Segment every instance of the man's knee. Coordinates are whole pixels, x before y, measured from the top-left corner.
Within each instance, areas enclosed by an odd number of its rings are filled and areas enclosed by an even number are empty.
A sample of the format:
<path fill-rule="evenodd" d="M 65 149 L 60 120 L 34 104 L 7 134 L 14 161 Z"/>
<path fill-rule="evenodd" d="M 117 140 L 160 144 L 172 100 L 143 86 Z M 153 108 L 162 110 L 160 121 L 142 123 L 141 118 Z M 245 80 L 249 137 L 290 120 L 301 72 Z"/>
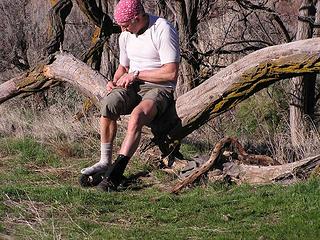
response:
<path fill-rule="evenodd" d="M 153 100 L 155 104 L 157 113 L 157 116 L 161 116 L 166 110 L 168 107 L 169 106 L 174 103 L 174 95 L 173 97 L 174 90 L 170 88 L 155 88 L 146 93 L 142 100 Z"/>
<path fill-rule="evenodd" d="M 129 128 L 134 129 L 138 129 L 143 127 L 143 126 L 148 124 L 153 120 L 157 113 L 157 108 L 155 103 L 151 100 L 144 100 L 135 108 L 134 109 L 131 114 L 130 117 L 128 125 L 128 130 Z"/>
<path fill-rule="evenodd" d="M 141 111 L 133 111 L 130 116 L 128 123 L 128 131 L 136 131 L 140 129 L 145 125 L 145 121 L 146 117 L 144 113 Z"/>

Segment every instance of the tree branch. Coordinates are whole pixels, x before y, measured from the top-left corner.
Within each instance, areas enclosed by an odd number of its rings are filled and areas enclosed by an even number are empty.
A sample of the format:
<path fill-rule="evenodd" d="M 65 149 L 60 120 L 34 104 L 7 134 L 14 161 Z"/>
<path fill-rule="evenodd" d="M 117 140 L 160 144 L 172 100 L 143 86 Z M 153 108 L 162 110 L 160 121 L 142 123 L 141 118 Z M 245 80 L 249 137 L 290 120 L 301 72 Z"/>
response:
<path fill-rule="evenodd" d="M 251 158 L 257 160 L 257 159 L 271 163 L 266 166 L 263 162 L 253 165 L 249 165 L 251 161 L 243 161 L 243 158 L 250 158 L 250 155 L 246 154 L 238 141 L 233 138 L 228 137 L 219 141 L 215 146 L 208 161 L 198 168 L 194 170 L 190 175 L 183 180 L 179 182 L 172 188 L 171 193 L 177 193 L 187 186 L 191 184 L 212 169 L 218 169 L 222 171 L 219 179 L 228 178 L 237 183 L 246 183 L 263 184 L 275 182 L 285 182 L 294 180 L 307 178 L 311 173 L 320 163 L 320 155 L 312 157 L 295 162 L 281 165 L 275 161 L 275 163 L 270 157 L 253 155 Z M 236 161 L 231 161 L 228 159 L 222 157 L 225 149 L 236 148 L 239 153 L 238 160 L 236 156 Z"/>
<path fill-rule="evenodd" d="M 47 46 L 44 50 L 44 55 L 47 56 L 59 50 L 63 43 L 64 37 L 64 32 L 66 20 L 67 16 L 69 15 L 73 5 L 71 0 L 60 0 L 49 12 L 49 17 L 48 38 L 49 38 Z"/>
<path fill-rule="evenodd" d="M 291 42 L 292 41 L 292 37 L 289 34 L 289 32 L 285 26 L 284 22 L 282 20 L 277 12 L 270 8 L 269 8 L 262 4 L 255 4 L 248 0 L 236 0 L 237 3 L 243 8 L 249 10 L 257 10 L 265 12 L 271 15 L 277 23 L 279 26 L 287 42 Z"/>
<path fill-rule="evenodd" d="M 177 99 L 176 106 L 178 118 L 182 120 L 181 125 L 169 132 L 170 138 L 175 139 L 181 139 L 211 119 L 230 109 L 256 92 L 282 79 L 314 72 L 319 72 L 320 68 L 320 49 L 319 38 L 305 40 L 265 48 L 250 54 L 230 65 L 213 76 L 199 86 L 184 94 Z"/>

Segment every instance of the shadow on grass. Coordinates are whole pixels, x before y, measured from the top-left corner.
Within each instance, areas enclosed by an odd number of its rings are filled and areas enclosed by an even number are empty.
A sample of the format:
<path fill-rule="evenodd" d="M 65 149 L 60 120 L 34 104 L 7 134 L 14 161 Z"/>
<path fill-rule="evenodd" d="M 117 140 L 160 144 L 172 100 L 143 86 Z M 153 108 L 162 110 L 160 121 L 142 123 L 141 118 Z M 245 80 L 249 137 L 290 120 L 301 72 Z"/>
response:
<path fill-rule="evenodd" d="M 150 175 L 149 171 L 141 171 L 139 172 L 131 175 L 124 179 L 124 180 L 120 185 L 118 188 L 118 191 L 127 191 L 125 190 L 138 191 L 147 188 L 151 187 L 155 184 L 151 183 L 145 183 L 139 178 L 144 177 L 149 177 Z"/>

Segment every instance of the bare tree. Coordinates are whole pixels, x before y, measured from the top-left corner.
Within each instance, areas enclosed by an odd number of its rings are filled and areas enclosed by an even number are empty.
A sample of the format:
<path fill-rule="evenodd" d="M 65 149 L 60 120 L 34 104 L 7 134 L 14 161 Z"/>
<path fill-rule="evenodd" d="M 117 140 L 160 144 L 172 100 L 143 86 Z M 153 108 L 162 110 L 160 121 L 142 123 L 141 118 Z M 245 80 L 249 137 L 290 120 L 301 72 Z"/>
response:
<path fill-rule="evenodd" d="M 170 143 L 181 139 L 215 116 L 220 114 L 260 89 L 286 76 L 300 75 L 309 71 L 316 72 L 317 61 L 311 59 L 312 63 L 308 69 L 308 61 L 303 54 L 291 56 L 288 51 L 280 54 L 275 49 L 271 55 L 273 59 L 279 58 L 285 56 L 280 65 L 290 58 L 296 58 L 305 69 L 299 71 L 293 70 L 286 74 L 285 73 L 279 74 L 275 79 L 274 72 L 269 76 L 260 73 L 265 65 L 254 67 L 258 61 L 260 52 L 247 58 L 240 64 L 231 65 L 190 92 L 183 95 L 177 99 L 177 115 L 173 114 L 175 109 L 169 111 L 173 117 L 172 123 L 169 121 L 166 127 L 154 127 L 154 132 L 158 139 L 162 139 L 160 145 L 165 142 Z M 70 12 L 72 5 L 71 0 L 62 0 L 57 3 L 51 12 L 52 14 L 50 27 L 51 31 L 50 38 L 48 46 L 45 51 L 49 57 L 31 71 L 12 80 L 3 85 L 1 89 L 1 101 L 4 101 L 14 96 L 27 91 L 45 89 L 59 80 L 67 81 L 63 76 L 67 72 L 59 70 L 63 65 L 70 66 L 58 55 L 52 55 L 62 46 L 63 40 L 63 32 L 66 22 L 66 18 Z M 119 32 L 119 27 L 113 24 L 110 18 L 106 13 L 107 6 L 99 4 L 95 1 L 89 1 L 77 0 L 77 3 L 83 13 L 103 32 L 99 40 L 107 41 L 103 36 L 107 38 L 113 34 Z M 86 81 L 95 86 L 92 82 L 94 77 L 90 80 L 86 80 L 79 76 L 72 80 L 67 80 L 74 84 L 98 104 L 104 93 L 104 86 L 100 90 L 100 86 L 93 90 Z M 246 82 L 249 78 L 239 85 L 235 84 L 241 74 L 250 74 L 242 72 L 249 67 L 254 69 L 255 74 L 261 75 L 255 83 L 246 84 Z M 94 44 L 85 55 L 84 60 L 86 61 L 97 53 L 102 51 L 101 44 Z M 245 5 L 239 0 L 239 6 L 255 10 L 260 10 L 275 13 L 267 8 L 250 4 L 247 0 Z M 211 94 L 210 83 L 219 77 L 219 88 L 215 88 Z M 305 51 L 313 54 L 317 54 L 317 40 L 311 43 L 315 46 L 314 50 L 301 48 L 301 51 Z M 47 70 L 43 70 L 43 66 L 49 66 L 45 69 L 58 69 L 56 74 L 46 75 Z M 237 89 L 234 88 L 234 84 L 240 88 L 243 94 L 237 93 L 236 97 L 231 97 Z M 269 57 L 262 54 L 263 60 L 259 62 L 270 61 Z M 103 85 L 104 81 L 102 77 L 99 84 Z M 212 6 L 206 5 L 206 9 L 212 9 Z M 260 81 L 263 75 L 265 81 Z M 185 104 L 191 100 L 192 104 Z M 270 50 L 266 48 L 265 53 Z M 298 63 L 293 61 L 293 65 Z M 228 79 L 226 84 L 224 79 Z M 252 89 L 250 84 L 254 84 Z M 101 53 L 98 60 L 101 59 Z M 273 65 L 276 63 L 271 61 Z M 55 68 L 51 66 L 59 66 Z M 242 84 L 245 88 L 241 88 Z M 271 66 L 271 73 L 273 69 Z M 61 65 L 58 64 L 59 60 Z"/>
<path fill-rule="evenodd" d="M 175 105 L 170 106 L 164 116 L 155 120 L 150 126 L 154 135 L 152 142 L 158 146 L 164 155 L 174 156 L 181 140 L 189 134 L 207 122 L 225 112 L 258 91 L 280 80 L 308 74 L 320 73 L 320 50 L 319 37 L 275 46 L 266 47 L 249 54 L 220 71 L 196 87 L 178 97 Z M 102 6 L 100 1 L 94 1 L 76 0 L 77 4 L 83 13 L 99 28 L 99 38 L 86 53 L 82 61 L 70 54 L 63 51 L 64 32 L 67 18 L 73 6 L 71 0 L 61 0 L 55 4 L 51 12 L 50 31 L 48 45 L 44 51 L 44 55 L 35 67 L 0 85 L 0 103 L 21 94 L 44 90 L 60 82 L 68 82 L 90 98 L 98 108 L 105 93 L 106 78 L 94 69 L 99 69 L 102 49 L 99 40 L 119 32 L 119 27 L 115 25 L 105 11 L 106 5 Z M 83 62 L 92 59 L 89 65 Z M 239 4 L 242 8 L 246 6 Z M 98 56 L 97 60 L 93 56 Z M 252 8 L 257 7 L 253 4 Z"/>
<path fill-rule="evenodd" d="M 213 1 L 194 1 L 184 0 L 182 1 L 165 1 L 167 8 L 171 10 L 178 27 L 181 40 L 182 56 L 181 68 L 177 91 L 178 91 L 178 96 L 197 86 L 222 68 L 243 56 L 253 51 L 269 46 L 291 41 L 294 35 L 289 26 L 285 21 L 287 18 L 275 10 L 280 5 L 276 3 L 270 4 L 277 1 L 250 1 L 246 0 L 228 1 L 221 1 L 217 0 Z M 286 11 L 292 11 L 292 8 L 287 7 Z"/>

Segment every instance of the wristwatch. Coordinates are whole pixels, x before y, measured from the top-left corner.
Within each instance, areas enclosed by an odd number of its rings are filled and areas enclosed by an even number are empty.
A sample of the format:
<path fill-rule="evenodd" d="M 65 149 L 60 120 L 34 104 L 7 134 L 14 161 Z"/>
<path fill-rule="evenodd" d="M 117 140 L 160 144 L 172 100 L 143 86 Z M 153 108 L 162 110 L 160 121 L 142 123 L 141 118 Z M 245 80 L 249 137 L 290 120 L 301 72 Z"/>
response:
<path fill-rule="evenodd" d="M 137 79 L 139 75 L 140 71 L 139 70 L 135 70 L 133 73 L 134 79 Z"/>

